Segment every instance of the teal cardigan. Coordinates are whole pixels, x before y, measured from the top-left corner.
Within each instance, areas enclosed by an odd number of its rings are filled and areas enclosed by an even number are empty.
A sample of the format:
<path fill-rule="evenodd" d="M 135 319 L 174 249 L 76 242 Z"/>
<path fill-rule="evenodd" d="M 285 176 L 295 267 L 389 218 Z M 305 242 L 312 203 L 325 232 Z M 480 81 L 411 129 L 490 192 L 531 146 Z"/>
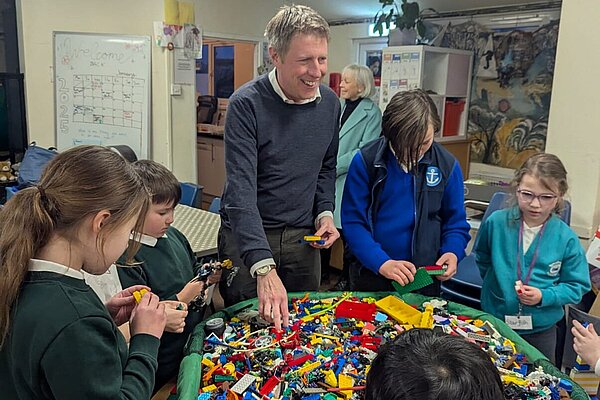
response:
<path fill-rule="evenodd" d="M 588 267 L 584 251 L 576 234 L 557 215 L 552 215 L 548 222 L 539 245 L 538 256 L 528 284 L 541 290 L 542 294 L 542 302 L 535 306 L 523 306 L 523 314 L 532 316 L 534 329 L 518 332 L 528 334 L 547 330 L 559 321 L 564 316 L 563 305 L 579 303 L 583 295 L 591 289 Z M 482 225 L 478 233 L 476 246 L 476 259 L 483 281 L 481 293 L 481 304 L 483 310 L 501 319 L 506 315 L 516 315 L 518 311 L 518 300 L 514 286 L 517 279 L 516 265 L 519 231 L 521 220 L 519 209 L 515 207 L 494 212 Z M 526 276 L 539 239 L 539 233 L 532 242 L 521 263 L 522 275 Z"/>
<path fill-rule="evenodd" d="M 337 163 L 334 220 L 336 227 L 341 229 L 341 203 L 343 191 L 350 163 L 358 150 L 366 144 L 380 136 L 382 115 L 380 110 L 376 104 L 368 98 L 363 98 L 341 128 L 339 132 L 339 145 L 337 159 Z M 345 100 L 341 99 L 342 115 L 343 111 Z"/>

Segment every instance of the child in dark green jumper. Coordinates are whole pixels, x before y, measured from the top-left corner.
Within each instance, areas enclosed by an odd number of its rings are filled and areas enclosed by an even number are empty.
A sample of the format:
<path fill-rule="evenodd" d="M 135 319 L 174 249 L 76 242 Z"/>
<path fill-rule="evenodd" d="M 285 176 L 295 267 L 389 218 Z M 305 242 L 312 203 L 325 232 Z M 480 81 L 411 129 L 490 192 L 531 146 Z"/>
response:
<path fill-rule="evenodd" d="M 201 266 L 198 262 L 187 240 L 181 232 L 170 226 L 173 221 L 174 207 L 180 201 L 181 191 L 179 181 L 167 168 L 153 161 L 141 160 L 132 164 L 152 194 L 152 203 L 146 215 L 142 232 L 142 245 L 135 257 L 135 264 L 118 268 L 119 277 L 123 287 L 136 284 L 147 285 L 162 300 L 172 300 L 188 305 L 203 289 L 203 282 L 193 280 Z M 183 348 L 189 334 L 201 319 L 203 313 L 190 311 L 185 319 L 185 326 L 178 333 L 166 332 L 162 337 L 158 357 L 158 369 L 156 375 L 155 392 L 176 375 L 183 355 Z M 178 312 L 167 304 L 167 315 Z"/>
<path fill-rule="evenodd" d="M 131 232 L 141 226 L 149 203 L 148 192 L 134 170 L 120 155 L 105 147 L 93 146 L 79 146 L 57 155 L 47 166 L 38 185 L 18 192 L 0 212 L 0 391 L 2 399 L 151 399 L 159 342 L 166 320 L 164 307 L 153 293 L 146 293 L 137 306 L 132 292 L 148 287 L 135 286 L 119 292 L 104 304 L 85 282 L 82 271 L 95 275 L 103 274 L 127 248 Z M 116 326 L 130 321 L 132 337 L 129 348 Z M 134 254 L 136 245 L 131 241 L 129 254 Z"/>

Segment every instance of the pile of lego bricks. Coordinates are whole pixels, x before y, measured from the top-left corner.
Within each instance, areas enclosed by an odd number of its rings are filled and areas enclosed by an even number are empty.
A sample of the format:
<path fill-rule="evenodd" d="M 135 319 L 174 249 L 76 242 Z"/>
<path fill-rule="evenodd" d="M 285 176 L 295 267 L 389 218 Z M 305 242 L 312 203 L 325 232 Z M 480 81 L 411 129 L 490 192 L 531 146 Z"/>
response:
<path fill-rule="evenodd" d="M 399 332 L 416 327 L 429 328 L 460 336 L 477 344 L 488 353 L 500 371 L 507 399 L 558 399 L 561 388 L 571 391 L 571 399 L 588 399 L 583 390 L 569 381 L 534 349 L 502 322 L 489 315 L 454 303 L 447 304 L 438 300 L 412 294 L 398 296 L 387 293 L 316 293 L 300 297 L 290 294 L 291 325 L 287 330 L 277 332 L 257 316 L 255 301 L 244 302 L 228 309 L 196 328 L 189 349 L 190 354 L 183 361 L 177 388 L 179 399 L 217 399 L 221 400 L 244 399 L 362 399 L 369 366 L 380 345 L 394 338 Z"/>

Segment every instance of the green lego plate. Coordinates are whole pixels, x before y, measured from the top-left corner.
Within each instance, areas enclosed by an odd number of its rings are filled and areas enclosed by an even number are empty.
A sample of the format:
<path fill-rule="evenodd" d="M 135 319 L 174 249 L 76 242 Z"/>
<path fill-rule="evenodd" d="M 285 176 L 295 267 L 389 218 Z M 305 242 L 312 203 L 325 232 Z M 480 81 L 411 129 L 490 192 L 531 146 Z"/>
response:
<path fill-rule="evenodd" d="M 414 276 L 414 281 L 408 284 L 403 286 L 396 282 L 397 281 L 392 281 L 392 284 L 397 292 L 401 294 L 409 293 L 422 288 L 429 285 L 433 283 L 433 280 L 424 268 L 419 268 Z"/>

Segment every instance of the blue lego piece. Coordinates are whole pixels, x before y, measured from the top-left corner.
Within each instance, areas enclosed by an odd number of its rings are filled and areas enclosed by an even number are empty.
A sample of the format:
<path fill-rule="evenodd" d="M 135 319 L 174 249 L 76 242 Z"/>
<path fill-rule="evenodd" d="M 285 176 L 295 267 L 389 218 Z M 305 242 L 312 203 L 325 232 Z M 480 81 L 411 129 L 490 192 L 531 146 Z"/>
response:
<path fill-rule="evenodd" d="M 514 367 L 513 370 L 515 372 L 517 372 L 525 376 L 527 375 L 528 368 L 527 364 L 521 364 L 520 368 Z"/>
<path fill-rule="evenodd" d="M 567 391 L 569 393 L 571 393 L 573 389 L 573 385 L 572 382 L 566 379 L 560 379 L 559 384 L 558 386 L 563 389 Z"/>
<path fill-rule="evenodd" d="M 227 362 L 227 357 L 224 355 L 220 355 L 219 362 L 223 365 L 225 365 Z"/>
<path fill-rule="evenodd" d="M 375 316 L 375 321 L 382 322 L 387 320 L 388 318 L 386 314 L 379 312 L 377 312 Z"/>
<path fill-rule="evenodd" d="M 304 396 L 301 398 L 304 400 L 319 400 L 321 398 L 320 394 L 310 394 L 312 395 Z"/>
<path fill-rule="evenodd" d="M 198 396 L 197 400 L 209 400 L 211 396 L 211 393 L 202 393 Z"/>
<path fill-rule="evenodd" d="M 336 364 L 337 367 L 335 372 L 336 378 L 341 372 L 346 362 L 346 359 L 343 357 L 339 357 Z"/>

